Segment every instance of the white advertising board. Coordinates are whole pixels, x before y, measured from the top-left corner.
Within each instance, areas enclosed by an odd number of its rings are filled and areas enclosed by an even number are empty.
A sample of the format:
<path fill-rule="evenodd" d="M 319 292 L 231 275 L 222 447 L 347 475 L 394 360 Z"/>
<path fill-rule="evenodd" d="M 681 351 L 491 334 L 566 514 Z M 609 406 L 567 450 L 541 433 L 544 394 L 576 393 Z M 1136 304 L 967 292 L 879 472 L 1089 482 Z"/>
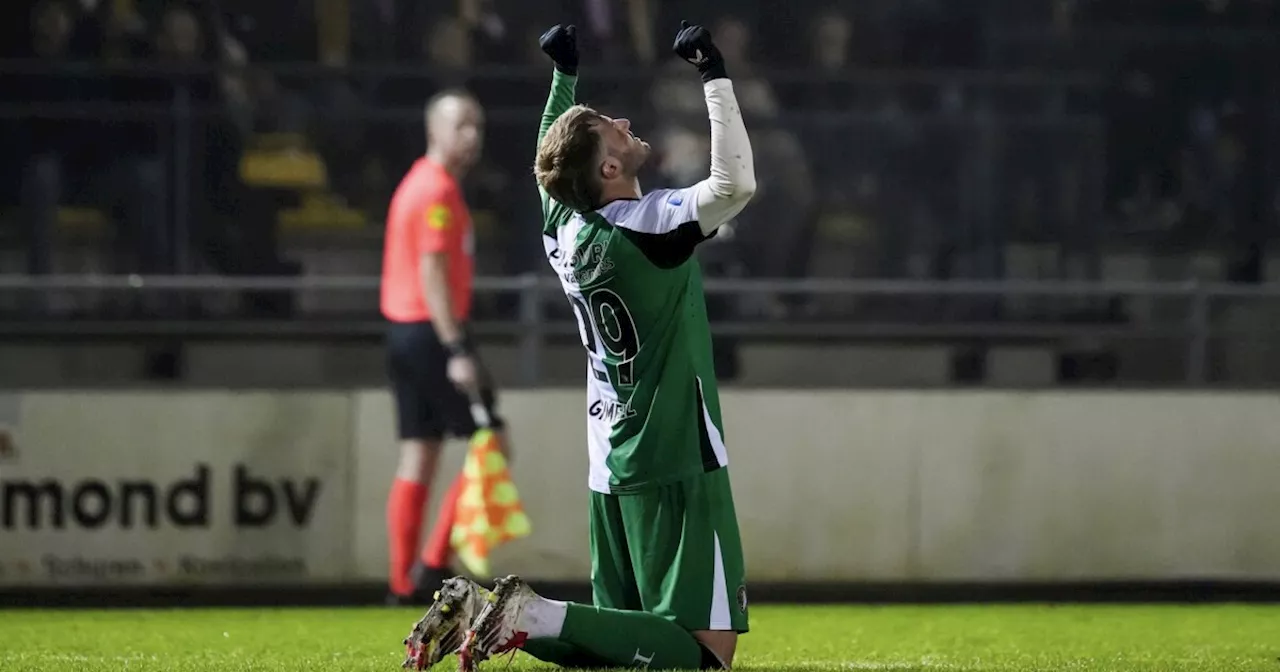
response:
<path fill-rule="evenodd" d="M 1000 581 L 1236 579 L 1280 581 L 1280 395 L 1207 393 L 819 392 L 728 390 L 722 395 L 732 476 L 749 577 L 754 581 Z M 329 583 L 385 580 L 387 565 L 385 510 L 397 453 L 391 399 L 385 391 L 358 390 L 346 392 L 0 393 L 0 585 Z M 573 390 L 508 391 L 500 401 L 515 446 L 514 474 L 534 534 L 503 547 L 493 557 L 494 571 L 547 580 L 586 580 L 589 576 L 584 393 Z M 461 463 L 464 445 L 453 442 L 443 458 L 433 505 Z"/>
<path fill-rule="evenodd" d="M 349 394 L 217 393 L 70 393 L 13 395 L 12 448 L 0 460 L 0 585 L 35 585 L 287 583 L 339 580 L 346 576 L 350 559 L 348 531 L 350 454 Z"/>

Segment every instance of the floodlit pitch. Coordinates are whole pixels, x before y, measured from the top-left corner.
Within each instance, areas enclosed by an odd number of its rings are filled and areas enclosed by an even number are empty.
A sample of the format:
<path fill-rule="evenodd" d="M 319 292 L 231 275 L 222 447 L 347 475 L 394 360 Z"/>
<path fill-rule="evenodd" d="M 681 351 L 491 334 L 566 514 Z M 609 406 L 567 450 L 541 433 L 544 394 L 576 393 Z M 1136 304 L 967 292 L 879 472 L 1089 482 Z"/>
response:
<path fill-rule="evenodd" d="M 763 605 L 753 607 L 753 631 L 742 639 L 736 670 L 931 670 L 1018 671 L 1034 670 L 1129 671 L 1270 671 L 1280 670 L 1280 606 L 1116 606 L 788 607 Z M 420 613 L 407 609 L 296 610 L 50 611 L 0 610 L 0 671 L 54 671 L 221 672 L 228 670 L 324 672 L 386 672 L 398 669 L 405 652 L 400 640 Z M 552 669 L 520 653 L 512 665 L 513 670 Z M 456 658 L 449 655 L 433 670 L 455 670 Z M 507 661 L 493 659 L 480 669 L 503 670 Z"/>

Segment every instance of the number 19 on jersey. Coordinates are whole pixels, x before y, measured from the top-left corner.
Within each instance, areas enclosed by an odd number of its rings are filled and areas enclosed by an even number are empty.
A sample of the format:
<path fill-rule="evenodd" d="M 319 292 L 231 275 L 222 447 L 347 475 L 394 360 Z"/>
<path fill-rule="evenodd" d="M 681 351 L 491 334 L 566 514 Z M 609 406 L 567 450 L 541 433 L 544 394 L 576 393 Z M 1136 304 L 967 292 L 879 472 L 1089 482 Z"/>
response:
<path fill-rule="evenodd" d="M 634 386 L 633 360 L 639 350 L 639 339 L 633 319 L 622 298 L 610 289 L 600 288 L 589 292 L 586 296 L 579 293 L 566 293 L 577 318 L 581 339 L 590 356 L 592 371 L 597 380 L 608 383 L 616 389 Z"/>

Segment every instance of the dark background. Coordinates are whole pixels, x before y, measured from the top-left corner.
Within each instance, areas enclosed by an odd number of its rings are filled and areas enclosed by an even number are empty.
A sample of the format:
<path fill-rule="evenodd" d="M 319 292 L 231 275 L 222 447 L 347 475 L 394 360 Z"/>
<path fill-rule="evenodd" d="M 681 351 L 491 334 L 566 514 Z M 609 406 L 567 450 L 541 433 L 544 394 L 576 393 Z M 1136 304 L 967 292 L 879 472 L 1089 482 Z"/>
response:
<path fill-rule="evenodd" d="M 585 47 L 580 97 L 611 115 L 628 117 L 657 150 L 642 183 L 647 187 L 691 184 L 707 170 L 707 125 L 699 81 L 668 49 L 681 17 L 707 23 L 725 53 L 753 136 L 761 191 L 727 236 L 701 253 L 709 275 L 719 278 L 1142 282 L 1266 283 L 1280 270 L 1273 261 L 1280 171 L 1280 88 L 1274 85 L 1280 47 L 1280 6 L 1269 0 L 717 1 L 608 0 L 411 2 L 403 0 L 190 0 L 46 0 L 3 5 L 0 122 L 0 271 L 10 276 L 189 275 L 203 278 L 377 276 L 386 203 L 401 174 L 425 150 L 420 107 L 441 86 L 472 88 L 489 111 L 485 158 L 466 182 L 477 225 L 480 273 L 493 277 L 543 272 L 537 202 L 529 164 L 550 70 L 535 37 L 553 22 L 576 22 Z M 1034 299 L 873 297 L 759 292 L 711 299 L 714 320 L 748 323 L 933 323 L 1134 325 L 1153 314 L 1123 293 Z M 118 292 L 59 300 L 51 291 L 12 286 L 0 292 L 0 317 L 5 325 L 76 321 L 239 320 L 377 319 L 376 295 L 307 304 L 294 292 L 245 292 L 222 304 Z M 484 295 L 477 303 L 478 320 L 516 320 L 522 307 L 514 296 Z M 1166 314 L 1172 323 L 1213 324 L 1218 309 L 1188 304 Z M 1063 363 L 1112 377 L 1115 363 Z M 568 315 L 555 301 L 549 315 Z"/>

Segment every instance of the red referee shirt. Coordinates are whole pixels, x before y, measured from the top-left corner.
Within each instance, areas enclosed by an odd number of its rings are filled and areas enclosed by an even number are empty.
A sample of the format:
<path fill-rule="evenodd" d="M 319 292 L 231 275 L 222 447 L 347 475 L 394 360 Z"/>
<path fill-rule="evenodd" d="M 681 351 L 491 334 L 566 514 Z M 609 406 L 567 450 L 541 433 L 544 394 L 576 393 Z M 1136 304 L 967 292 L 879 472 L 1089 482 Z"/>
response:
<path fill-rule="evenodd" d="M 428 253 L 445 253 L 447 262 L 447 276 L 455 318 L 465 322 L 470 310 L 474 270 L 474 242 L 471 219 L 457 181 L 439 164 L 425 157 L 415 162 L 398 187 L 392 199 L 387 218 L 381 288 L 381 311 L 388 320 L 399 322 L 430 321 L 431 315 L 423 294 L 420 266 L 421 256 Z"/>

